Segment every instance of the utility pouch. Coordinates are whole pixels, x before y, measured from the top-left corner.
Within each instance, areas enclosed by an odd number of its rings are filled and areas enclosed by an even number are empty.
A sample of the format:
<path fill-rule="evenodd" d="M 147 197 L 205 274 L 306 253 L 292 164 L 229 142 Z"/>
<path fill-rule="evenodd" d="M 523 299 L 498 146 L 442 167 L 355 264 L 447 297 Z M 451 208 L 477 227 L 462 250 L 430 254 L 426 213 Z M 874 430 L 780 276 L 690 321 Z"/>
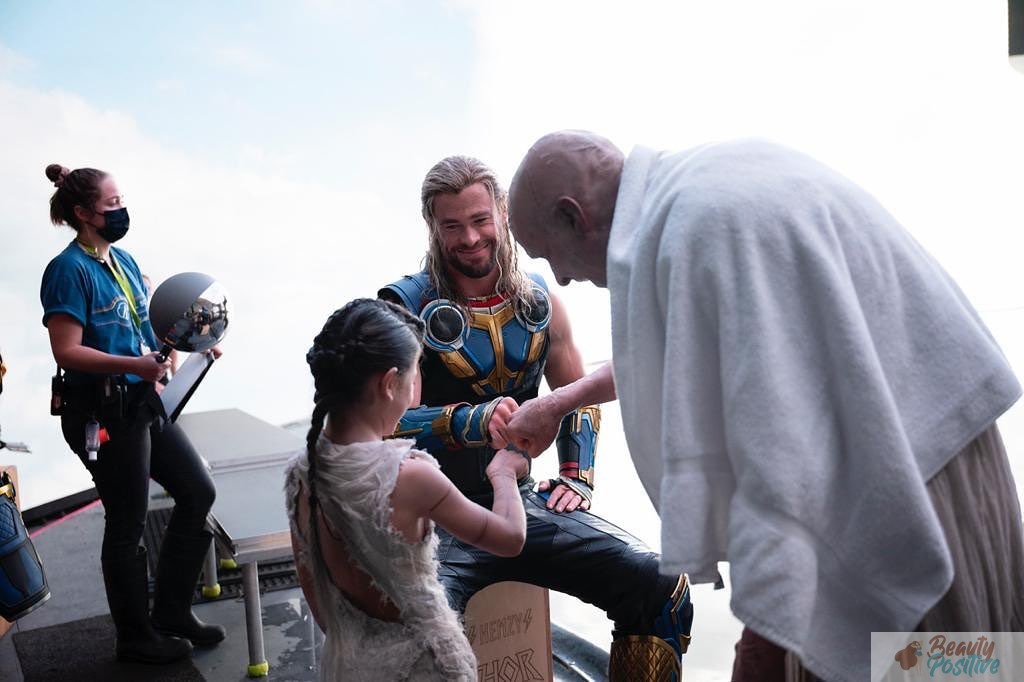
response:
<path fill-rule="evenodd" d="M 126 416 L 127 387 L 123 376 L 105 376 L 98 383 L 99 394 L 98 399 L 98 416 L 104 420 L 114 419 L 119 420 Z"/>
<path fill-rule="evenodd" d="M 56 372 L 51 381 L 50 415 L 59 416 L 63 414 L 64 410 L 65 382 L 61 368 L 57 366 Z"/>

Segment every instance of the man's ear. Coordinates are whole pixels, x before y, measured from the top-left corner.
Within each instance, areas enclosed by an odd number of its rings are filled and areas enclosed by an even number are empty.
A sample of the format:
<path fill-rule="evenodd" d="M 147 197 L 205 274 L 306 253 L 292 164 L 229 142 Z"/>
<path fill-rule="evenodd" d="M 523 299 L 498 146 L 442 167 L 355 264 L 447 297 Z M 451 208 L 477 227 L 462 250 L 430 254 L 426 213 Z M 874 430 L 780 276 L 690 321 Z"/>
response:
<path fill-rule="evenodd" d="M 378 383 L 378 387 L 380 394 L 390 400 L 394 400 L 397 394 L 398 384 L 398 371 L 397 367 L 392 367 L 381 374 Z"/>
<path fill-rule="evenodd" d="M 567 195 L 558 198 L 555 203 L 555 209 L 558 219 L 566 224 L 575 235 L 581 236 L 587 231 L 589 224 L 585 213 L 582 207 L 576 199 Z"/>

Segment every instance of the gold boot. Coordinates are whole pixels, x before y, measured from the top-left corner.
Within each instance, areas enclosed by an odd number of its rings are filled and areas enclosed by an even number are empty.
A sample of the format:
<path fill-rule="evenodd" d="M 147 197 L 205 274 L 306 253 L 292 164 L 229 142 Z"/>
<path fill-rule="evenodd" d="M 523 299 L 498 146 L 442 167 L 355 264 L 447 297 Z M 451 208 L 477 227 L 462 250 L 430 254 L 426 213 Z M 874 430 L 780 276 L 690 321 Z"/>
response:
<path fill-rule="evenodd" d="M 673 648 L 663 639 L 654 635 L 644 636 L 631 636 L 618 637 L 612 641 L 609 659 L 609 682 L 679 682 L 681 678 L 681 661 Z"/>
<path fill-rule="evenodd" d="M 679 579 L 662 613 L 655 622 L 656 635 L 632 635 L 615 637 L 612 642 L 609 660 L 609 682 L 681 682 L 681 655 L 686 653 L 691 641 L 690 630 L 692 623 L 692 608 L 689 597 L 688 575 L 682 574 Z"/>

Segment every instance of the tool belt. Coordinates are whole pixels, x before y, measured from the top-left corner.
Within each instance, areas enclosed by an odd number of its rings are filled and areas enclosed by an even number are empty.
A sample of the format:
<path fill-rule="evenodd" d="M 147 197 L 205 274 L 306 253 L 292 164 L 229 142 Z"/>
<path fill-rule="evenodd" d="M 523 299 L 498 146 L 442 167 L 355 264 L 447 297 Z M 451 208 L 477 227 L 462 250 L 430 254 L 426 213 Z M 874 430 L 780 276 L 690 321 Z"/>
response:
<path fill-rule="evenodd" d="M 62 369 L 58 367 L 53 379 L 50 411 L 54 416 L 72 413 L 94 417 L 102 422 L 116 421 L 133 417 L 144 403 L 150 405 L 158 415 L 163 413 L 162 406 L 158 407 L 159 399 L 151 385 L 144 382 L 129 384 L 123 375 L 98 375 L 90 382 L 74 385 L 67 384 Z"/>

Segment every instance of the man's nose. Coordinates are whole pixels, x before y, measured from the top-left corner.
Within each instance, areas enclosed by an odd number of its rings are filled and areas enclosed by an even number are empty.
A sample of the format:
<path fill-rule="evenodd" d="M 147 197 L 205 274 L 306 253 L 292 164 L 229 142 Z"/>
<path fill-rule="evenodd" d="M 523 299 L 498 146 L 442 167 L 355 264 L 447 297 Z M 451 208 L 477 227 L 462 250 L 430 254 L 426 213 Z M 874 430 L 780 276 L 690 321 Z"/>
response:
<path fill-rule="evenodd" d="M 480 230 L 472 226 L 467 226 L 465 230 L 462 231 L 461 240 L 463 247 L 475 247 L 481 240 Z"/>

